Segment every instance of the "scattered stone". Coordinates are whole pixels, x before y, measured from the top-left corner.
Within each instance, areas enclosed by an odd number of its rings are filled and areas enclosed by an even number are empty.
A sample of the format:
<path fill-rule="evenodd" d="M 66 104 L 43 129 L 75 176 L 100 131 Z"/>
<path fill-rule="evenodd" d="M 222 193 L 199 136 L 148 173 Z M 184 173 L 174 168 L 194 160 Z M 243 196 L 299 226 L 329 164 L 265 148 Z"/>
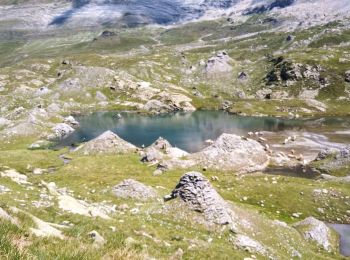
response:
<path fill-rule="evenodd" d="M 146 201 L 144 200 L 154 199 L 158 197 L 158 195 L 156 191 L 152 188 L 132 179 L 128 179 L 123 181 L 119 184 L 113 187 L 113 192 L 117 197 L 124 198 L 129 198 Z"/>
<path fill-rule="evenodd" d="M 33 170 L 33 174 L 36 175 L 41 175 L 45 173 L 46 171 L 46 170 L 39 168 L 34 168 Z"/>
<path fill-rule="evenodd" d="M 58 200 L 58 204 L 59 208 L 65 211 L 70 212 L 74 214 L 77 214 L 90 217 L 99 217 L 107 220 L 111 219 L 106 213 L 107 210 L 97 206 L 91 205 L 88 203 L 82 200 L 78 200 L 71 196 L 66 194 L 62 191 L 58 190 L 55 183 L 46 183 L 42 180 L 42 184 L 47 187 L 47 188 L 52 195 L 56 196 Z"/>
<path fill-rule="evenodd" d="M 104 245 L 106 243 L 105 239 L 96 231 L 94 230 L 88 233 L 88 234 L 91 239 L 93 239 L 94 243 L 93 241 L 93 246 L 96 248 L 98 248 Z"/>
<path fill-rule="evenodd" d="M 52 143 L 50 141 L 44 140 L 39 140 L 35 142 L 30 145 L 29 145 L 28 149 L 34 150 L 37 149 L 43 149 L 49 147 Z"/>
<path fill-rule="evenodd" d="M 102 92 L 98 91 L 96 93 L 96 99 L 100 101 L 106 101 L 108 99 Z"/>
<path fill-rule="evenodd" d="M 17 226 L 19 225 L 19 223 L 17 219 L 8 214 L 5 210 L 0 207 L 0 219 L 2 219 L 8 221 Z"/>
<path fill-rule="evenodd" d="M 267 251 L 265 247 L 260 243 L 253 239 L 249 237 L 244 235 L 238 234 L 234 238 L 230 239 L 234 246 L 242 250 L 248 251 L 250 253 L 257 253 L 261 255 L 267 255 Z"/>
<path fill-rule="evenodd" d="M 11 169 L 0 172 L 2 178 L 3 177 L 7 177 L 11 179 L 13 181 L 20 185 L 29 184 L 28 180 L 27 182 L 28 177 L 25 175 L 19 173 L 15 170 L 14 169 Z"/>

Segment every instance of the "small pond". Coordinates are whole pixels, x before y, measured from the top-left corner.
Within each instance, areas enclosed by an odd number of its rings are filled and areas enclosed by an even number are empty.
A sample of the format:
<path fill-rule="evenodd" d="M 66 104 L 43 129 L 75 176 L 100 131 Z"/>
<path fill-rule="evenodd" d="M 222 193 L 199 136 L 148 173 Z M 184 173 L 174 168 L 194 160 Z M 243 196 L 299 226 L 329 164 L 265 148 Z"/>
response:
<path fill-rule="evenodd" d="M 59 147 L 72 145 L 91 140 L 107 130 L 111 130 L 127 141 L 137 146 L 147 146 L 154 142 L 160 136 L 166 139 L 173 145 L 189 152 L 196 152 L 206 146 L 205 142 L 208 138 L 214 140 L 223 133 L 231 133 L 239 135 L 245 135 L 250 131 L 264 131 L 280 133 L 284 131 L 305 132 L 309 131 L 317 133 L 321 131 L 326 132 L 330 134 L 330 138 L 343 143 L 350 142 L 350 123 L 350 118 L 333 118 L 306 120 L 286 119 L 267 117 L 245 117 L 234 115 L 221 111 L 198 111 L 190 113 L 175 113 L 163 115 L 147 116 L 135 113 L 121 113 L 121 118 L 117 117 L 118 112 L 98 112 L 87 115 L 79 116 L 75 117 L 80 123 L 80 128 L 67 138 L 61 141 L 58 145 Z M 316 133 L 315 138 L 325 138 Z"/>

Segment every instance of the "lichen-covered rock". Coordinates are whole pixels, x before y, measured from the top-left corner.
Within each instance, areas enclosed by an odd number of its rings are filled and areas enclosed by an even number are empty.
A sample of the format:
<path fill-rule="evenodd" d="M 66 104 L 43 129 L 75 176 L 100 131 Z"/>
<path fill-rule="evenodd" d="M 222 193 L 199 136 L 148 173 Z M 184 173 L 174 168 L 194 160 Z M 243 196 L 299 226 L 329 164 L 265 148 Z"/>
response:
<path fill-rule="evenodd" d="M 293 225 L 302 235 L 305 239 L 316 242 L 319 245 L 325 249 L 325 250 L 330 251 L 334 250 L 335 246 L 334 245 L 334 240 L 332 237 L 332 232 L 330 228 L 324 223 L 320 221 L 313 217 L 309 217 Z"/>
<path fill-rule="evenodd" d="M 189 158 L 197 162 L 197 164 L 211 168 L 215 168 L 221 170 L 232 170 L 238 172 L 253 172 L 265 169 L 269 162 L 269 157 L 261 144 L 255 140 L 247 139 L 243 139 L 239 136 L 231 134 L 222 134 L 212 145 L 197 153 L 190 155 Z"/>
<path fill-rule="evenodd" d="M 158 195 L 156 191 L 151 187 L 145 185 L 135 180 L 131 179 L 126 179 L 114 187 L 113 186 L 113 191 L 114 195 L 120 198 L 130 198 L 145 201 L 145 200 L 154 199 L 158 197 Z"/>
<path fill-rule="evenodd" d="M 179 182 L 175 188 L 172 193 L 164 198 L 167 201 L 178 197 L 184 201 L 188 205 L 190 209 L 203 213 L 206 220 L 211 223 L 223 225 L 234 224 L 234 214 L 229 205 L 216 191 L 212 186 L 208 180 L 200 173 L 196 172 L 189 172 L 182 176 Z"/>
<path fill-rule="evenodd" d="M 76 152 L 87 154 L 106 153 L 125 153 L 135 151 L 137 148 L 133 145 L 119 137 L 119 136 L 111 131 L 107 131 L 102 134 L 96 138 L 88 142 L 77 149 Z"/>

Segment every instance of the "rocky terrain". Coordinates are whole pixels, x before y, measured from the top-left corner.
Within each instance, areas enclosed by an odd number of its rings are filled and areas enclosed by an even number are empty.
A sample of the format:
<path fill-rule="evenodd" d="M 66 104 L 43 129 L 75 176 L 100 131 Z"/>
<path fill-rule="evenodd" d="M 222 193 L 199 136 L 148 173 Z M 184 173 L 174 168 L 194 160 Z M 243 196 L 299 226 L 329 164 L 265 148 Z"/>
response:
<path fill-rule="evenodd" d="M 98 111 L 116 111 L 115 120 L 122 119 L 121 111 L 151 115 L 200 110 L 223 110 L 241 116 L 268 116 L 294 119 L 332 117 L 346 118 L 350 113 L 350 4 L 344 0 L 252 0 L 120 1 L 59 1 L 41 0 L 19 1 L 3 0 L 0 4 L 0 258 L 9 259 L 305 259 L 344 259 L 339 252 L 339 236 L 328 223 L 350 224 L 350 189 L 349 182 L 350 150 L 347 145 L 336 147 L 312 146 L 308 138 L 293 135 L 279 136 L 262 132 L 247 132 L 243 136 L 224 132 L 215 140 L 207 140 L 205 148 L 191 153 L 182 150 L 161 137 L 148 147 L 129 143 L 111 130 L 73 147 L 58 147 L 54 145 L 75 133 L 80 126 L 76 116 Z M 290 176 L 286 171 L 301 169 L 303 177 Z M 278 174 L 266 174 L 278 167 Z M 338 134 L 346 140 L 347 131 Z"/>

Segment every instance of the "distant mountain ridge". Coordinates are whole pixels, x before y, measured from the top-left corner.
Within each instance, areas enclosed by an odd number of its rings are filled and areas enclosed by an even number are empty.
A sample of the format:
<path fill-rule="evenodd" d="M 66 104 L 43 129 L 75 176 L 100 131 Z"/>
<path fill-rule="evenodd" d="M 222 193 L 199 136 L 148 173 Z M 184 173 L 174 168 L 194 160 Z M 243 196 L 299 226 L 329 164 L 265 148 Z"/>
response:
<path fill-rule="evenodd" d="M 0 21 L 5 23 L 7 29 L 38 29 L 43 30 L 58 27 L 78 28 L 95 26 L 116 25 L 131 27 L 150 24 L 171 25 L 201 19 L 215 19 L 223 16 L 240 19 L 245 16 L 255 14 L 270 13 L 274 16 L 289 20 L 294 26 L 301 23 L 305 26 L 324 23 L 350 16 L 350 1 L 346 0 L 182 0 L 99 0 L 48 1 L 47 1 L 42 0 L 38 1 L 10 1 L 0 2 Z M 8 5 L 12 3 L 18 4 Z"/>

